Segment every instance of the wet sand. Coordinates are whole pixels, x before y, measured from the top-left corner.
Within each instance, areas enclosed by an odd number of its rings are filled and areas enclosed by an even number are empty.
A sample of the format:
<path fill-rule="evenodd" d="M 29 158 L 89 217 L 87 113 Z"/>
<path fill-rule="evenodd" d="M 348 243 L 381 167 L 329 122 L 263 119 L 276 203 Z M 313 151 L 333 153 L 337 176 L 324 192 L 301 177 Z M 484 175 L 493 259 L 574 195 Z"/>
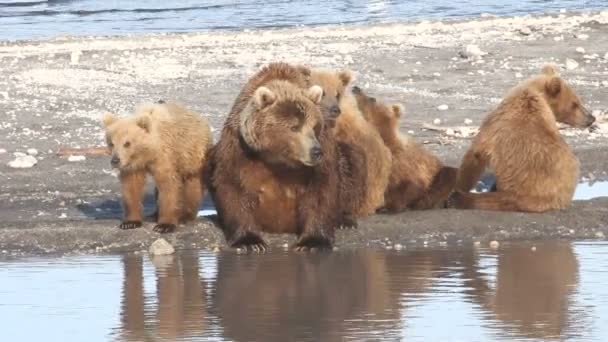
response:
<path fill-rule="evenodd" d="M 100 119 L 105 109 L 127 115 L 138 102 L 165 99 L 178 100 L 209 117 L 217 137 L 225 116 L 245 79 L 264 63 L 280 60 L 331 68 L 350 68 L 357 74 L 356 84 L 381 97 L 404 104 L 407 110 L 401 127 L 451 165 L 457 165 L 471 139 L 422 128 L 440 118 L 442 127 L 477 126 L 508 89 L 520 80 L 537 72 L 544 63 L 552 62 L 562 66 L 564 78 L 574 85 L 590 109 L 600 116 L 598 131 L 564 129 L 562 132 L 580 159 L 583 180 L 607 179 L 608 123 L 604 118 L 608 111 L 608 11 L 601 12 L 503 18 L 486 17 L 474 20 L 364 26 L 343 26 L 187 34 L 162 34 L 120 37 L 69 37 L 40 41 L 0 42 L 0 132 L 0 162 L 0 253 L 14 254 L 106 252 L 146 249 L 159 235 L 151 231 L 151 223 L 142 229 L 127 232 L 116 229 L 120 215 L 118 179 L 111 173 L 108 156 L 86 156 L 86 160 L 73 162 L 56 154 L 61 147 L 103 146 L 104 142 Z M 410 212 L 392 216 L 380 215 L 361 221 L 357 230 L 340 232 L 336 244 L 341 248 L 366 246 L 425 245 L 511 239 L 562 238 L 574 239 L 602 238 L 608 234 L 608 198 L 577 202 L 566 211 L 543 214 L 498 213 L 446 210 Z M 210 221 L 201 218 L 196 224 L 180 227 L 180 232 L 166 237 L 179 248 L 224 248 L 223 237 Z M 16 153 L 32 148 L 38 149 L 38 163 L 29 169 L 14 169 L 7 166 Z M 461 53 L 472 43 L 487 55 L 463 59 Z M 272 237 L 272 246 L 279 248 L 292 241 L 291 237 Z M 448 110 L 438 110 L 439 105 L 448 105 Z"/>

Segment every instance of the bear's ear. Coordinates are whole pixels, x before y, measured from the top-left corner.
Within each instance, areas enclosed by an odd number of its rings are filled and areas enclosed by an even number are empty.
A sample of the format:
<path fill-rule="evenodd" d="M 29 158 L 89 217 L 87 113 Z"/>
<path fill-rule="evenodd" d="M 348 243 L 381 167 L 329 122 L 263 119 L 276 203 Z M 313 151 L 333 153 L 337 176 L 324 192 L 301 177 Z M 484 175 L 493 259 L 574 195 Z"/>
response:
<path fill-rule="evenodd" d="M 107 112 L 103 115 L 102 123 L 106 128 L 116 121 L 118 119 L 113 113 Z"/>
<path fill-rule="evenodd" d="M 352 74 L 350 70 L 343 70 L 338 73 L 338 77 L 342 83 L 345 87 L 349 85 L 347 84 L 350 84 L 353 78 Z"/>
<path fill-rule="evenodd" d="M 254 98 L 255 103 L 258 108 L 261 109 L 265 108 L 275 102 L 276 98 L 276 95 L 269 89 L 267 87 L 261 86 L 255 91 L 253 96 Z"/>
<path fill-rule="evenodd" d="M 147 115 L 142 115 L 136 119 L 136 123 L 140 128 L 149 133 L 150 131 L 151 124 L 151 120 L 149 116 Z"/>
<path fill-rule="evenodd" d="M 404 111 L 404 109 L 402 105 L 400 104 L 393 104 L 391 107 L 392 111 L 396 118 L 400 118 Z"/>
<path fill-rule="evenodd" d="M 558 95 L 560 93 L 562 85 L 562 81 L 559 77 L 555 76 L 557 77 L 553 77 L 545 84 L 545 88 L 548 95 L 554 97 Z"/>
<path fill-rule="evenodd" d="M 559 69 L 556 65 L 552 64 L 546 64 L 548 65 L 544 65 L 542 69 L 542 74 L 549 76 L 559 76 Z"/>
<path fill-rule="evenodd" d="M 319 86 L 318 85 L 314 85 L 307 90 L 307 94 L 310 99 L 316 104 L 320 103 L 324 93 L 323 89 Z"/>

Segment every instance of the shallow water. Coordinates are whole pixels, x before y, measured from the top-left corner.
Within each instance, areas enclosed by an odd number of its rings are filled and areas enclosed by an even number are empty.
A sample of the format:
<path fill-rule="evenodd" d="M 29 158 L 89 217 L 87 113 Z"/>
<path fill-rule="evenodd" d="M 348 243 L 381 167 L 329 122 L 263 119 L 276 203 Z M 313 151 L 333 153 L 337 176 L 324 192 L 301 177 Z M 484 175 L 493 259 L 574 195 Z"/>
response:
<path fill-rule="evenodd" d="M 608 243 L 537 242 L 502 245 L 498 251 L 483 249 L 397 251 L 362 250 L 312 254 L 299 254 L 276 251 L 263 255 L 241 255 L 227 252 L 218 254 L 192 251 L 173 256 L 150 259 L 147 255 L 67 257 L 56 259 L 31 259 L 0 262 L 0 319 L 3 323 L 2 341 L 201 340 L 272 341 L 337 341 L 366 340 L 451 341 L 548 340 L 605 341 L 608 334 Z"/>
<path fill-rule="evenodd" d="M 252 0 L 234 1 L 221 0 L 203 1 L 180 0 L 174 1 L 142 0 L 134 1 L 128 0 L 100 1 L 90 0 L 6 1 L 0 0 L 0 39 L 19 39 L 49 37 L 65 34 L 76 35 L 118 34 L 148 32 L 175 32 L 266 27 L 279 27 L 343 23 L 387 22 L 433 18 L 459 18 L 475 16 L 485 13 L 500 15 L 511 15 L 555 11 L 562 8 L 575 10 L 605 8 L 606 0 L 489 0 L 481 1 L 411 0 L 407 1 L 365 0 L 344 1 L 334 0 L 321 1 L 275 0 L 261 2 Z"/>

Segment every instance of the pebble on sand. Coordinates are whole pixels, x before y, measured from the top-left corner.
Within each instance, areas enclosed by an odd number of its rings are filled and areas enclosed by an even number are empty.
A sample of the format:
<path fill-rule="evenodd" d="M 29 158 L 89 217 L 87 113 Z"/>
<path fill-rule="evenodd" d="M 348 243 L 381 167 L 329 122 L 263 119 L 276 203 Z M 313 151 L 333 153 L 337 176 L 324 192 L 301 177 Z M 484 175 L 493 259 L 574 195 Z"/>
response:
<path fill-rule="evenodd" d="M 576 50 L 576 52 L 583 54 L 585 53 L 585 49 L 582 47 L 577 47 Z"/>
<path fill-rule="evenodd" d="M 566 59 L 566 68 L 569 70 L 573 70 L 579 67 L 579 63 L 572 59 Z"/>
<path fill-rule="evenodd" d="M 445 104 L 441 104 L 443 105 L 439 105 L 437 108 L 438 110 L 443 111 L 448 110 L 449 108 L 449 106 Z"/>
<path fill-rule="evenodd" d="M 27 154 L 31 156 L 35 156 L 38 155 L 38 150 L 34 148 L 31 148 L 27 150 Z"/>
<path fill-rule="evenodd" d="M 605 234 L 602 232 L 596 232 L 595 235 L 595 237 L 599 239 L 603 239 L 605 238 Z"/>
<path fill-rule="evenodd" d="M 469 118 L 465 118 L 464 120 L 464 124 L 467 125 L 469 125 L 473 123 L 474 122 L 470 119 Z"/>
<path fill-rule="evenodd" d="M 37 164 L 37 160 L 35 157 L 28 155 L 19 155 L 13 160 L 8 163 L 8 166 L 12 168 L 30 168 Z"/>
<path fill-rule="evenodd" d="M 580 33 L 582 34 L 577 34 L 576 37 L 577 38 L 581 40 L 586 40 L 590 37 L 589 36 L 588 34 Z"/>
<path fill-rule="evenodd" d="M 71 162 L 75 162 L 82 161 L 86 160 L 86 157 L 82 155 L 72 155 L 68 157 L 68 161 Z"/>
<path fill-rule="evenodd" d="M 82 52 L 79 50 L 75 50 L 71 52 L 70 59 L 70 64 L 73 65 L 77 65 L 79 62 L 80 55 L 82 55 Z"/>
<path fill-rule="evenodd" d="M 536 246 L 532 246 L 531 249 L 531 251 L 535 252 L 537 249 L 537 247 Z"/>
<path fill-rule="evenodd" d="M 489 243 L 490 248 L 494 249 L 498 249 L 500 245 L 498 241 L 494 240 Z"/>
<path fill-rule="evenodd" d="M 403 249 L 403 246 L 400 244 L 395 244 L 394 247 L 395 250 L 399 250 Z"/>
<path fill-rule="evenodd" d="M 528 36 L 532 34 L 532 32 L 530 28 L 528 27 L 524 27 L 518 30 L 518 31 L 521 35 Z"/>
<path fill-rule="evenodd" d="M 155 241 L 152 244 L 149 249 L 149 253 L 152 255 L 169 255 L 175 253 L 175 249 L 174 248 L 168 241 L 163 238 L 160 238 Z"/>
<path fill-rule="evenodd" d="M 608 52 L 606 52 L 606 53 L 603 57 L 603 59 L 608 60 Z"/>
<path fill-rule="evenodd" d="M 438 125 L 440 125 L 442 121 L 440 120 L 442 119 L 437 118 L 433 120 L 433 124 Z"/>
<path fill-rule="evenodd" d="M 484 56 L 487 55 L 487 52 L 482 51 L 478 46 L 473 44 L 470 44 L 465 47 L 463 51 L 460 51 L 459 55 L 464 58 L 471 59 L 480 59 Z"/>
<path fill-rule="evenodd" d="M 4 154 L 7 153 L 7 150 L 2 148 L 0 150 L 0 154 Z"/>

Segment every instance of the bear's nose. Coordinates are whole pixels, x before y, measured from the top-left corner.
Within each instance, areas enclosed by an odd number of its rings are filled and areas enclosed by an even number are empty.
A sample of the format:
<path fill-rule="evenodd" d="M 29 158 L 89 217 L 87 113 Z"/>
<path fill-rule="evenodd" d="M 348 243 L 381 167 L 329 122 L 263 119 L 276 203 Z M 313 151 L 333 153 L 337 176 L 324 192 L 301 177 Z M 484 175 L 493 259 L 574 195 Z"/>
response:
<path fill-rule="evenodd" d="M 361 92 L 361 88 L 357 86 L 354 86 L 352 89 L 352 93 L 355 94 L 360 94 Z"/>
<path fill-rule="evenodd" d="M 312 147 L 310 151 L 310 156 L 313 161 L 315 161 L 315 162 L 320 160 L 323 154 L 322 151 L 323 150 L 319 147 Z"/>
<path fill-rule="evenodd" d="M 339 106 L 337 105 L 333 105 L 335 106 L 332 106 L 330 110 L 332 115 L 336 116 L 340 114 L 341 111 Z"/>
<path fill-rule="evenodd" d="M 592 125 L 596 120 L 596 119 L 593 115 L 589 115 L 587 122 L 588 120 L 588 126 Z"/>
<path fill-rule="evenodd" d="M 118 166 L 120 164 L 120 160 L 119 157 L 115 156 L 112 157 L 110 162 L 112 166 Z"/>

